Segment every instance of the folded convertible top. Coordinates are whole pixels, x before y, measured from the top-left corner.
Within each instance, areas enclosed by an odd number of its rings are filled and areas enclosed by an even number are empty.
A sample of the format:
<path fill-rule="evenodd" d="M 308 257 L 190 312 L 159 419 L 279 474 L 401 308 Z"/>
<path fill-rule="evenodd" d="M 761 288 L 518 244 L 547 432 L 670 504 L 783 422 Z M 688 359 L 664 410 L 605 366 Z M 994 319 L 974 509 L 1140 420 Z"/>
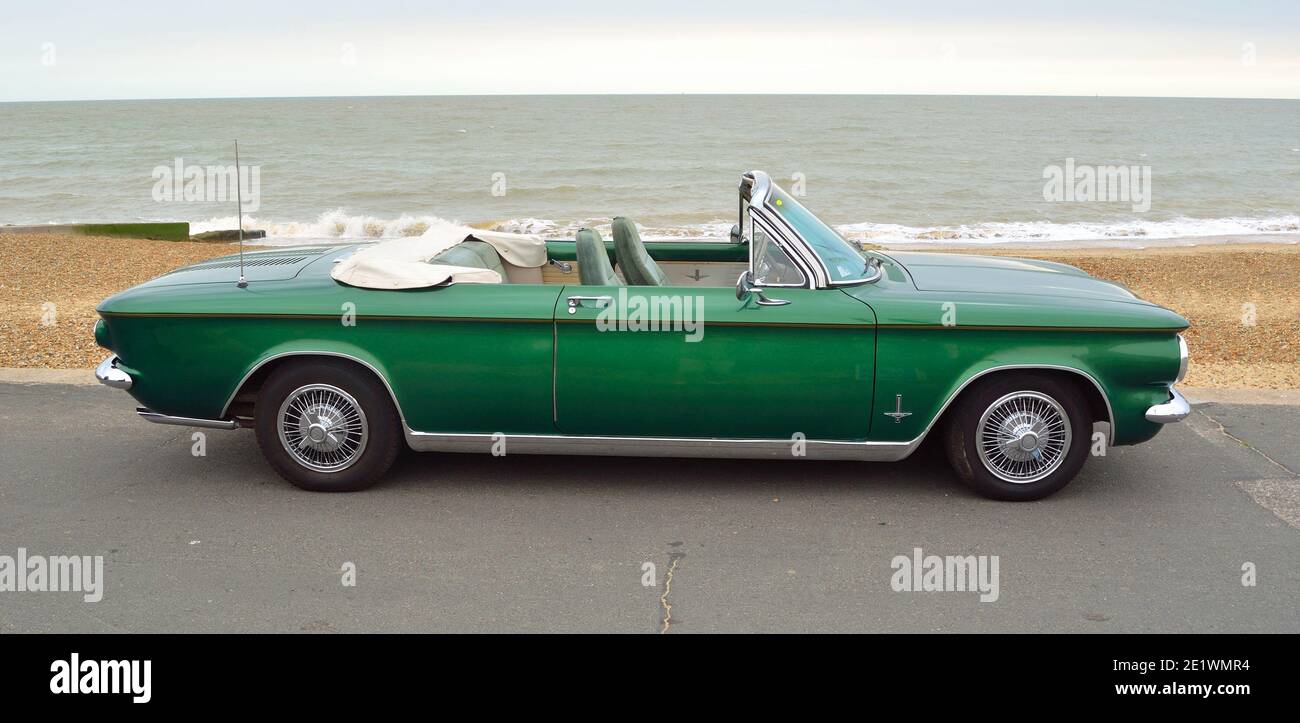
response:
<path fill-rule="evenodd" d="M 360 249 L 333 267 L 331 275 L 335 280 L 356 287 L 378 289 L 400 289 L 423 288 L 456 283 L 503 283 L 500 273 L 488 269 L 429 263 L 439 254 L 467 240 L 478 240 L 489 244 L 501 257 L 504 264 L 531 269 L 545 265 L 547 258 L 545 242 L 540 236 L 474 229 L 466 226 L 448 224 L 430 230 L 420 237 L 386 240 Z"/>

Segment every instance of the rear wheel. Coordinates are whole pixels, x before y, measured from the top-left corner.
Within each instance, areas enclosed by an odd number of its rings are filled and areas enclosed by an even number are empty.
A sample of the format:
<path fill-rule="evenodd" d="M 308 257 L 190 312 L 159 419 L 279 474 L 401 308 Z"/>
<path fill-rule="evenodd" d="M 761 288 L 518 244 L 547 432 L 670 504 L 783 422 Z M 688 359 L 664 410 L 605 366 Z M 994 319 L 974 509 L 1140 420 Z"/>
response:
<path fill-rule="evenodd" d="M 1044 375 L 1032 374 L 1014 377 L 997 377 L 981 384 L 964 394 L 955 407 L 946 429 L 947 453 L 952 466 L 964 483 L 982 495 L 999 500 L 1022 501 L 1040 499 L 1056 492 L 1075 477 L 1086 461 L 1090 443 L 1091 423 L 1085 398 L 1073 385 L 1061 379 Z"/>
<path fill-rule="evenodd" d="M 353 491 L 372 486 L 390 468 L 401 446 L 401 423 L 385 388 L 374 376 L 340 360 L 314 360 L 292 364 L 276 371 L 264 385 L 257 399 L 255 412 L 257 440 L 267 460 L 280 475 L 300 488 L 316 491 Z"/>

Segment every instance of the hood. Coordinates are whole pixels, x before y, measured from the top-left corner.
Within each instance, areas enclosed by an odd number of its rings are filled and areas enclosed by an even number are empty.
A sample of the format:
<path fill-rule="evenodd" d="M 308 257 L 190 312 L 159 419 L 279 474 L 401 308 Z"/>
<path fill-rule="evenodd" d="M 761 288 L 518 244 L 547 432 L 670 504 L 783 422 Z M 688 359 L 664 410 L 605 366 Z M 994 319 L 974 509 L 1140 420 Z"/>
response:
<path fill-rule="evenodd" d="M 1028 295 L 1078 298 L 1145 303 L 1123 285 L 1093 277 L 1076 267 L 1058 263 L 1018 258 L 920 252 L 889 252 L 888 255 L 904 267 L 918 290 L 948 292 L 1014 292 Z"/>
<path fill-rule="evenodd" d="M 324 255 L 348 248 L 342 245 L 315 245 L 309 246 L 262 248 L 253 251 L 246 247 L 243 256 L 244 276 L 250 283 L 292 279 L 307 265 Z M 240 259 L 238 253 L 214 258 L 176 269 L 142 284 L 138 288 L 144 288 L 209 283 L 233 283 L 238 280 L 240 272 Z"/>

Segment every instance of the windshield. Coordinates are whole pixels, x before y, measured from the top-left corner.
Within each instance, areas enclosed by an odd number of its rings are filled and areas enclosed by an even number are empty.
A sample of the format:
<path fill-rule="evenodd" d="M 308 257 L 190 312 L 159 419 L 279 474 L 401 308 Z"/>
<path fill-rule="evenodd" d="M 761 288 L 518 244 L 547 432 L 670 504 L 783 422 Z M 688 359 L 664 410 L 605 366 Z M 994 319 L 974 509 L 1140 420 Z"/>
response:
<path fill-rule="evenodd" d="M 805 240 L 810 244 L 826 266 L 832 283 L 863 281 L 868 276 L 866 259 L 855 247 L 847 242 L 835 231 L 778 186 L 772 184 L 769 198 L 771 207 Z"/>

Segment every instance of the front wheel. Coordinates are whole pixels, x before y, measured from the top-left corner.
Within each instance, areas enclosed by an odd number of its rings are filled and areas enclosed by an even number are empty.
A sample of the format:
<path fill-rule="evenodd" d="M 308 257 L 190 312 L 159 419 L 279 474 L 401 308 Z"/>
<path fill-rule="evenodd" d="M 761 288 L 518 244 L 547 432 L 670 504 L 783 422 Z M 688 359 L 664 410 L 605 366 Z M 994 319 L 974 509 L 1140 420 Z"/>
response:
<path fill-rule="evenodd" d="M 1041 499 L 1059 490 L 1075 477 L 1087 459 L 1092 429 L 1085 399 L 1073 385 L 1053 377 L 1032 374 L 1013 377 L 999 377 L 980 384 L 961 397 L 946 428 L 947 453 L 953 468 L 964 483 L 979 494 L 998 500 L 1021 501 Z"/>
<path fill-rule="evenodd" d="M 330 359 L 296 363 L 276 371 L 259 393 L 255 411 L 257 440 L 268 462 L 281 476 L 300 488 L 315 491 L 355 491 L 371 486 L 391 467 L 401 445 L 401 423 L 385 388 L 374 376 L 346 363 Z"/>

